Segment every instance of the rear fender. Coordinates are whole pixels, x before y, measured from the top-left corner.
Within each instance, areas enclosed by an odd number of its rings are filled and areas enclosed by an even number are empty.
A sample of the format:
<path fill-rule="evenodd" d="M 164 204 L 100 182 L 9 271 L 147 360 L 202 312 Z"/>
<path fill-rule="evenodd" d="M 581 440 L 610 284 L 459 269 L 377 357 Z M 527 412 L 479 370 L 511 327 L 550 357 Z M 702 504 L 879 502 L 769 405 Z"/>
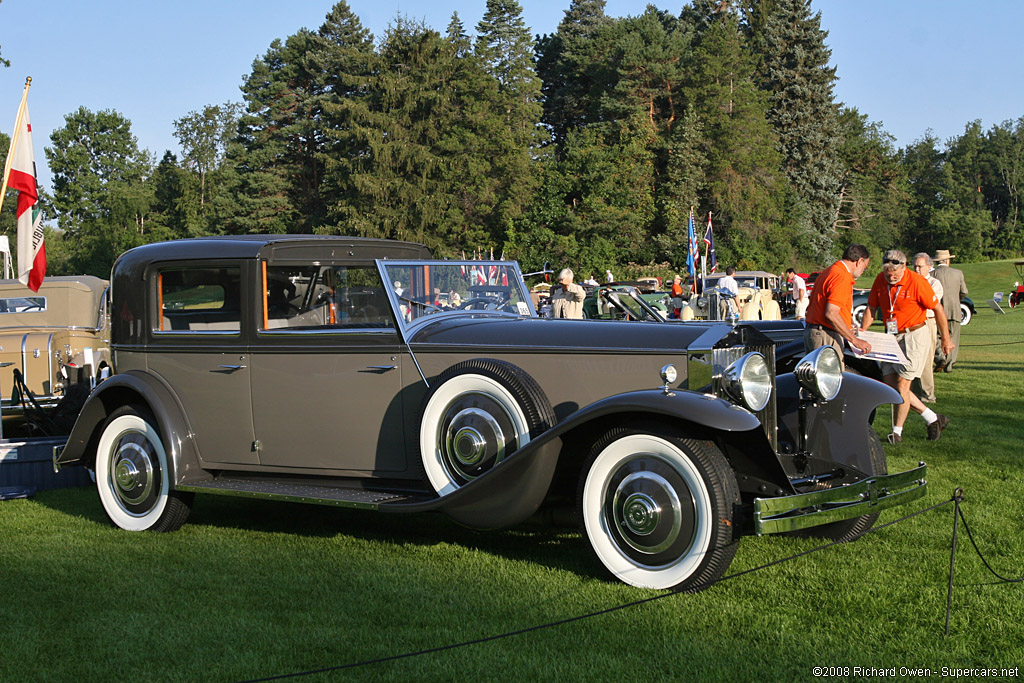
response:
<path fill-rule="evenodd" d="M 163 439 L 174 481 L 178 484 L 192 469 L 198 469 L 198 459 L 191 432 L 180 403 L 167 387 L 150 375 L 134 371 L 114 375 L 98 385 L 86 402 L 70 434 L 66 445 L 54 458 L 54 468 L 77 465 L 94 466 L 95 451 L 103 425 L 113 412 L 124 405 L 140 405 L 147 408 L 154 416 Z"/>

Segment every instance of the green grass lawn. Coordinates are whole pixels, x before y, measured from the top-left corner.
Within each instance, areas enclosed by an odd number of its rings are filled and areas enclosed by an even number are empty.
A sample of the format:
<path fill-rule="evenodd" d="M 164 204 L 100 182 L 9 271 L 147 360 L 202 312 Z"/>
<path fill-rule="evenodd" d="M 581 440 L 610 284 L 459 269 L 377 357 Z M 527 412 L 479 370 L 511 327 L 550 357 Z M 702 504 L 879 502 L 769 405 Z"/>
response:
<path fill-rule="evenodd" d="M 660 595 L 610 581 L 591 562 L 579 533 L 524 525 L 504 532 L 479 533 L 459 527 L 440 515 L 400 516 L 200 495 L 188 524 L 175 534 L 130 534 L 110 527 L 92 488 L 40 492 L 30 499 L 0 502 L 0 681 L 216 681 L 255 678 L 355 663 L 492 636 Z M 462 648 L 308 677 L 304 680 L 401 680 L 812 681 L 814 666 L 839 667 L 832 679 L 859 679 L 852 667 L 929 669 L 987 667 L 1024 670 L 1024 584 L 999 584 L 974 553 L 961 525 L 950 636 L 943 636 L 953 515 L 950 505 L 843 544 L 719 584 L 697 595 L 680 594 L 564 625 Z M 960 360 L 954 373 L 937 375 L 938 406 L 953 422 L 938 442 L 926 442 L 924 420 L 912 414 L 901 447 L 886 446 L 890 471 L 906 469 L 925 459 L 930 466 L 927 498 L 881 513 L 883 523 L 949 499 L 956 486 L 965 489 L 964 512 L 991 565 L 1006 576 L 1024 575 L 1024 392 L 1020 383 L 1024 344 L 1024 309 L 999 317 L 982 304 L 995 290 L 1009 291 L 1015 276 L 1009 262 L 963 266 L 979 313 L 962 334 Z M 816 547 L 811 539 L 744 538 L 730 573 L 746 570 Z M 890 427 L 883 409 L 875 426 L 883 435 Z"/>

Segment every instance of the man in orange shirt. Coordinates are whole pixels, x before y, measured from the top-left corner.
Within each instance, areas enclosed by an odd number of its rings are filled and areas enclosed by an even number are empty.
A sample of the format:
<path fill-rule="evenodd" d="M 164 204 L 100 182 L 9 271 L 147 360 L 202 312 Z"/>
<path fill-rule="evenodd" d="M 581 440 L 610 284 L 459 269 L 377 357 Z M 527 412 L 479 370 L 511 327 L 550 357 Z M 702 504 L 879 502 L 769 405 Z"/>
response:
<path fill-rule="evenodd" d="M 931 362 L 929 332 L 926 323 L 926 314 L 929 309 L 934 311 L 936 324 L 940 334 L 944 353 L 953 346 L 945 313 L 929 282 L 922 276 L 906 267 L 907 259 L 903 252 L 895 249 L 886 252 L 883 261 L 883 271 L 876 277 L 870 292 L 862 325 L 866 330 L 879 312 L 887 332 L 894 335 L 909 361 L 907 366 L 880 362 L 883 380 L 899 392 L 904 401 L 894 408 L 893 431 L 888 438 L 892 444 L 902 443 L 903 426 L 911 408 L 925 419 L 928 426 L 928 440 L 937 440 L 950 421 L 948 417 L 928 409 L 910 389 L 913 380 L 920 377 L 926 364 Z"/>
<path fill-rule="evenodd" d="M 853 287 L 855 280 L 863 274 L 870 262 L 870 254 L 864 245 L 852 244 L 846 248 L 842 258 L 823 271 L 818 277 L 809 293 L 809 301 L 806 314 L 805 347 L 807 352 L 826 345 L 833 345 L 842 360 L 846 342 L 863 354 L 872 349 L 869 343 L 856 337 L 852 325 L 852 307 Z"/>

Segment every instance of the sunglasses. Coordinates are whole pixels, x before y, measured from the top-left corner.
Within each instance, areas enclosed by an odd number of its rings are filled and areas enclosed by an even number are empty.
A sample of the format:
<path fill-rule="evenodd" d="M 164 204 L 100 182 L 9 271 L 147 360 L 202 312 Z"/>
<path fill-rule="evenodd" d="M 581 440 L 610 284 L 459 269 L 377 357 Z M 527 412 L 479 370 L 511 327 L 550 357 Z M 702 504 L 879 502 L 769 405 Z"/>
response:
<path fill-rule="evenodd" d="M 885 259 L 882 264 L 889 264 L 894 266 L 898 266 L 905 265 L 905 262 L 893 259 Z"/>

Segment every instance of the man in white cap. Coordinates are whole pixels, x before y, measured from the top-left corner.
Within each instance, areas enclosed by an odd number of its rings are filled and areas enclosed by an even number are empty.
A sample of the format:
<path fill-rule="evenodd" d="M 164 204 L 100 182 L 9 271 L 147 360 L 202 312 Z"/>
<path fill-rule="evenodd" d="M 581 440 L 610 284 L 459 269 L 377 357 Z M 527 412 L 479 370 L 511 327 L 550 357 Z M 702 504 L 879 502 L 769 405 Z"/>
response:
<path fill-rule="evenodd" d="M 957 360 L 959 347 L 961 318 L 960 300 L 968 294 L 963 272 L 949 266 L 950 260 L 956 257 L 947 250 L 937 250 L 935 258 L 935 267 L 932 276 L 940 282 L 943 290 L 942 303 L 949 324 L 951 341 L 953 341 L 953 350 L 948 354 L 939 353 L 936 371 L 952 372 L 954 364 Z"/>

